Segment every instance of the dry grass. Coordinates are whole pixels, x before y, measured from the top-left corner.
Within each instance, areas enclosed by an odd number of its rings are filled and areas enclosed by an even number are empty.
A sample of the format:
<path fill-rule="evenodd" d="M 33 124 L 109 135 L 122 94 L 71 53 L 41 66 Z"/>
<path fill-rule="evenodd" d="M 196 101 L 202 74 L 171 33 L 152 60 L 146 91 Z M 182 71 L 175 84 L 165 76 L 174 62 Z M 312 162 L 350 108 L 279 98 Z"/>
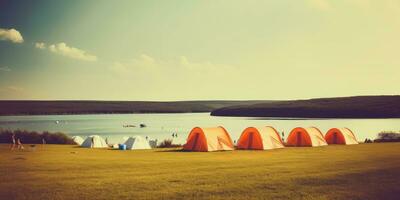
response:
<path fill-rule="evenodd" d="M 332 146 L 316 148 L 289 148 L 270 151 L 239 151 L 206 153 L 182 152 L 171 149 L 164 149 L 129 151 L 123 151 L 99 149 L 86 149 L 65 145 L 48 145 L 43 150 L 39 148 L 34 151 L 10 152 L 7 145 L 0 145 L 0 199 L 159 199 L 361 199 L 400 199 L 400 143 L 388 143 L 386 144 L 365 144 L 350 146 Z"/>

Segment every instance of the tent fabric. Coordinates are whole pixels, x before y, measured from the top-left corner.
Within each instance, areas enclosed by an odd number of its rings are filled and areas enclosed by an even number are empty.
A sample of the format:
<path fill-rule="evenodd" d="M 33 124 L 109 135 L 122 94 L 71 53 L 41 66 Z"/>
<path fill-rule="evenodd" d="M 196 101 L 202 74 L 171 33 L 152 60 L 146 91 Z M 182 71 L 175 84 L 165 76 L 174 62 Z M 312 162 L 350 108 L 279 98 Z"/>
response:
<path fill-rule="evenodd" d="M 284 148 L 284 146 L 281 137 L 280 137 L 278 132 L 274 128 L 269 126 L 264 126 L 266 127 L 249 127 L 244 130 L 241 135 L 238 141 L 237 146 L 238 150 L 239 149 L 264 150 L 280 148 Z"/>
<path fill-rule="evenodd" d="M 88 137 L 87 137 L 81 145 L 81 147 L 90 148 L 104 148 L 108 147 L 104 139 L 97 135 L 92 135 Z"/>
<path fill-rule="evenodd" d="M 325 137 L 325 141 L 326 140 L 328 144 L 343 144 L 347 145 L 358 144 L 358 142 L 354 134 L 350 129 L 346 128 L 332 128 L 326 133 Z"/>
<path fill-rule="evenodd" d="M 72 139 L 77 145 L 81 145 L 84 141 L 82 137 L 78 136 L 73 136 Z"/>
<path fill-rule="evenodd" d="M 126 145 L 126 149 L 128 150 L 145 149 L 151 149 L 151 148 L 148 141 L 142 137 L 140 136 L 133 136 L 135 137 L 130 137 L 126 140 L 124 144 Z"/>
<path fill-rule="evenodd" d="M 232 141 L 227 131 L 223 127 L 219 126 L 220 127 L 207 128 L 203 128 L 197 127 L 193 128 L 189 134 L 186 144 L 183 147 L 184 150 L 191 151 L 199 151 L 203 152 L 216 151 L 230 150 L 234 150 L 234 146 Z"/>
<path fill-rule="evenodd" d="M 287 146 L 307 146 L 311 147 L 322 146 L 328 145 L 323 135 L 319 129 L 315 127 L 311 127 L 307 128 L 297 127 L 292 130 L 289 135 L 287 139 Z"/>

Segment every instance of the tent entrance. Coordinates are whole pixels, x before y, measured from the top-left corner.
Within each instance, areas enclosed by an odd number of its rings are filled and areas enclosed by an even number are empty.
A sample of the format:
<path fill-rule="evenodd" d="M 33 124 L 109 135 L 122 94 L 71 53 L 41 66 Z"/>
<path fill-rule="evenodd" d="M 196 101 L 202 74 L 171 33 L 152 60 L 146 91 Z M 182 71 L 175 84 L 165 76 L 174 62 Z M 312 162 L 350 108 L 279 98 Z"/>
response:
<path fill-rule="evenodd" d="M 249 134 L 248 149 L 253 149 L 253 147 L 254 133 L 252 132 L 250 133 Z"/>
<path fill-rule="evenodd" d="M 338 134 L 339 133 L 335 132 L 333 134 L 333 144 L 338 144 Z"/>
<path fill-rule="evenodd" d="M 302 144 L 302 133 L 301 132 L 297 132 L 296 146 L 301 146 Z"/>
<path fill-rule="evenodd" d="M 197 145 L 200 135 L 199 133 L 196 133 L 193 144 L 193 147 L 197 147 Z"/>
<path fill-rule="evenodd" d="M 256 150 L 261 150 L 263 149 L 263 145 L 262 140 L 259 134 L 260 133 L 255 132 L 252 132 L 248 133 L 248 138 L 247 149 Z"/>

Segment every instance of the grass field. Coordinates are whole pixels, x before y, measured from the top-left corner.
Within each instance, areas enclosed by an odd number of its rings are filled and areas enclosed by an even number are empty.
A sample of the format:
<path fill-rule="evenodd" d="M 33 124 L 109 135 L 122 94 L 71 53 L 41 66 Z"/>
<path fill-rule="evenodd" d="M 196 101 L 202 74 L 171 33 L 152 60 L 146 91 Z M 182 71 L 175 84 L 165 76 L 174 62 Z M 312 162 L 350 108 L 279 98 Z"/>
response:
<path fill-rule="evenodd" d="M 384 144 L 363 144 L 351 146 L 332 146 L 313 148 L 290 148 L 268 151 L 241 151 L 202 153 L 173 151 L 173 149 L 164 149 L 128 151 L 97 149 L 86 149 L 65 145 L 47 145 L 43 150 L 39 148 L 34 151 L 10 152 L 6 144 L 0 145 L 0 199 L 164 199 L 361 199 L 400 199 L 400 143 L 388 143 Z"/>

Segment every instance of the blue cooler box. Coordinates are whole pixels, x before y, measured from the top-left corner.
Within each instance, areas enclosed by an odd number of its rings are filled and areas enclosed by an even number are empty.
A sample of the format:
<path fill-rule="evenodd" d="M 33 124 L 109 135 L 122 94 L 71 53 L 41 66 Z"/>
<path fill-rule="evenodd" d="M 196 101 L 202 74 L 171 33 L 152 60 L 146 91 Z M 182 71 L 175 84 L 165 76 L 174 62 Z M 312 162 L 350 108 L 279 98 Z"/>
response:
<path fill-rule="evenodd" d="M 124 144 L 119 144 L 119 150 L 126 150 L 126 145 Z"/>

